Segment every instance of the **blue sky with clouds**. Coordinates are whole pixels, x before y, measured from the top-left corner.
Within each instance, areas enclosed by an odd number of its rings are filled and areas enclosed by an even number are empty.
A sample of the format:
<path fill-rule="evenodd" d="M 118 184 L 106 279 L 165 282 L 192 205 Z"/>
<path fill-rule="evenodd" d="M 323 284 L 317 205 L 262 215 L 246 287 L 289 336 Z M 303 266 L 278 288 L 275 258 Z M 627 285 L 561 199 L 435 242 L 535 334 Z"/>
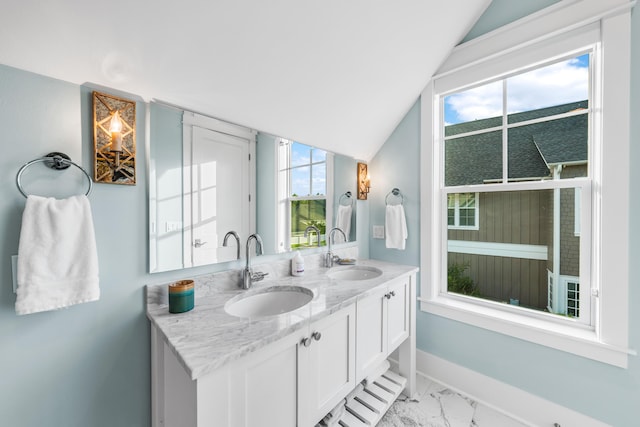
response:
<path fill-rule="evenodd" d="M 308 166 L 313 163 L 326 161 L 326 151 L 315 148 L 297 142 L 292 144 L 291 149 L 291 166 L 294 167 L 304 165 L 308 165 L 291 169 L 291 193 L 300 196 L 305 196 L 322 194 L 326 194 L 326 162 L 318 165 Z"/>
<path fill-rule="evenodd" d="M 509 114 L 573 102 L 588 99 L 589 87 L 589 53 L 577 57 L 559 62 L 511 77 L 507 78 L 507 110 Z M 444 118 L 447 125 L 500 116 L 503 108 L 502 80 L 444 97 Z"/>

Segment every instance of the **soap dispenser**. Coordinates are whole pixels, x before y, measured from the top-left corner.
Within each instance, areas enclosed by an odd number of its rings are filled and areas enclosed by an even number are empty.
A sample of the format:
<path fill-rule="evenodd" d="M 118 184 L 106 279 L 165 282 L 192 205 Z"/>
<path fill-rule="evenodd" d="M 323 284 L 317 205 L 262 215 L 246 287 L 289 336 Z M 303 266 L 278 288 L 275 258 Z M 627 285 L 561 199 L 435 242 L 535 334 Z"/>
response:
<path fill-rule="evenodd" d="M 302 256 L 299 251 L 296 251 L 295 256 L 292 258 L 291 263 L 291 272 L 292 276 L 303 276 L 304 274 L 304 260 Z"/>

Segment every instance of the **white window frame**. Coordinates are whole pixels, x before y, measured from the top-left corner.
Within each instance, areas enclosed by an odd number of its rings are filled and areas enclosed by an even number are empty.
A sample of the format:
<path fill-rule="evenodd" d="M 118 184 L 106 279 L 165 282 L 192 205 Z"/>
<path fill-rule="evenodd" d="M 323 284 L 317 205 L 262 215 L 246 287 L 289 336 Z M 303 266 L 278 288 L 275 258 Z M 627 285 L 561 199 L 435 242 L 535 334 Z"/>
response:
<path fill-rule="evenodd" d="M 628 348 L 629 317 L 628 308 L 629 282 L 629 202 L 630 44 L 630 3 L 626 1 L 601 2 L 597 0 L 584 0 L 577 2 L 564 2 L 457 47 L 422 93 L 421 102 L 421 164 L 421 264 L 422 272 L 420 306 L 423 311 L 623 368 L 628 367 L 628 356 L 637 352 Z M 523 315 L 523 310 L 516 307 L 499 307 L 475 298 L 451 295 L 442 291 L 442 273 L 446 268 L 442 261 L 446 256 L 446 227 L 442 227 L 442 215 L 446 215 L 446 197 L 439 189 L 442 171 L 439 157 L 441 153 L 438 127 L 440 111 L 436 95 L 462 87 L 494 78 L 517 68 L 513 65 L 528 66 L 584 48 L 583 37 L 598 34 L 592 103 L 594 141 L 590 158 L 594 185 L 581 192 L 582 235 L 585 235 L 584 224 L 593 224 L 590 259 L 591 291 L 581 288 L 582 293 L 590 293 L 594 298 L 592 309 L 593 327 L 586 327 L 570 322 L 557 322 L 543 316 Z M 457 192 L 473 192 L 473 187 L 456 187 Z M 528 184 L 519 182 L 517 189 Z"/>
<path fill-rule="evenodd" d="M 326 186 L 325 195 L 321 196 L 306 196 L 290 197 L 291 191 L 290 185 L 291 179 L 291 152 L 290 147 L 295 141 L 279 138 L 276 145 L 276 151 L 278 181 L 277 236 L 278 243 L 277 246 L 279 252 L 287 252 L 291 250 L 291 205 L 292 201 L 314 200 L 325 200 L 327 216 L 326 217 L 326 229 L 330 230 L 333 225 L 332 220 L 333 216 L 329 214 L 333 209 L 333 158 L 334 154 L 330 152 L 326 152 L 326 159 L 324 162 L 326 166 Z M 285 144 L 289 148 L 286 153 L 282 152 L 281 147 Z M 319 240 L 325 235 L 318 236 Z M 318 164 L 323 162 L 315 162 L 312 164 Z"/>
<path fill-rule="evenodd" d="M 459 199 L 458 195 L 465 193 L 460 193 L 455 193 L 454 216 L 454 225 L 448 225 L 448 229 L 453 230 L 479 230 L 479 193 L 475 192 L 471 192 L 469 193 L 474 194 L 475 200 L 474 212 L 475 216 L 474 226 L 464 226 L 460 225 L 459 215 L 460 213 Z"/>

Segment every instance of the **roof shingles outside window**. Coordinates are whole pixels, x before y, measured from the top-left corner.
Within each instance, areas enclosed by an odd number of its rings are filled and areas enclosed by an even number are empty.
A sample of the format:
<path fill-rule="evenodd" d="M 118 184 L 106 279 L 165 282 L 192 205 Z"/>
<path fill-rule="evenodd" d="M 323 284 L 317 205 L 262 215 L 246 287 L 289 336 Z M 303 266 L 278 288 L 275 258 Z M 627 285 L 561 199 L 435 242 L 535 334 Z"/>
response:
<path fill-rule="evenodd" d="M 551 176 L 551 168 L 558 164 L 567 164 L 588 163 L 588 114 L 578 114 L 508 129 L 509 178 L 514 180 L 547 178 Z M 489 132 L 451 139 L 445 141 L 445 186 L 482 184 L 502 179 L 502 129 Z M 581 101 L 562 105 L 507 115 L 510 124 L 568 113 L 588 108 L 588 101 Z M 501 126 L 501 117 L 486 119 L 446 126 L 444 134 L 448 137 L 456 135 Z"/>

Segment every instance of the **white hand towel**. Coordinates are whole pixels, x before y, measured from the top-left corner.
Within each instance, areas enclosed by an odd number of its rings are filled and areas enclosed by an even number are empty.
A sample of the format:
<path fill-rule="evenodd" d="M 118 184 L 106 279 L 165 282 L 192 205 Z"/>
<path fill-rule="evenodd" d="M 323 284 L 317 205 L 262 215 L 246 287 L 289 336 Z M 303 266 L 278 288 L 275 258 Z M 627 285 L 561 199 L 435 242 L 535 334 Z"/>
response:
<path fill-rule="evenodd" d="M 352 207 L 351 205 L 339 205 L 337 215 L 336 223 L 336 227 L 340 228 L 344 232 L 347 239 L 349 238 L 351 225 Z M 335 243 L 341 243 L 346 241 L 339 232 L 334 235 L 335 239 Z"/>
<path fill-rule="evenodd" d="M 93 222 L 88 198 L 83 195 L 75 196 L 61 200 L 30 195 L 27 199 L 23 215 L 19 244 L 17 279 L 18 284 L 15 310 L 18 315 L 63 308 L 74 304 L 98 300 L 100 295 L 98 273 L 98 261 Z"/>
<path fill-rule="evenodd" d="M 404 250 L 407 237 L 408 237 L 405 215 L 402 203 L 397 205 L 387 205 L 386 208 L 385 224 L 386 244 L 386 248 Z"/>

